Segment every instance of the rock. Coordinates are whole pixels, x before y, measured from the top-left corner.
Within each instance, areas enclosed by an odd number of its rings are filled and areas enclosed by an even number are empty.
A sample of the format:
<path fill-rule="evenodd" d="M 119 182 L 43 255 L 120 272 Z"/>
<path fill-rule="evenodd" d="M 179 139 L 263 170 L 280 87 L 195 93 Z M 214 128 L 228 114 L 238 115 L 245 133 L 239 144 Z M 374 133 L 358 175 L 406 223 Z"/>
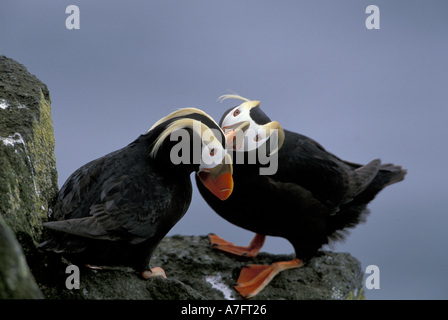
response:
<path fill-rule="evenodd" d="M 26 264 L 23 252 L 31 254 L 42 232 L 42 223 L 46 218 L 51 201 L 57 191 L 57 176 L 54 149 L 54 141 L 49 92 L 46 86 L 28 72 L 24 66 L 4 56 L 0 56 L 0 213 L 2 224 L 0 231 L 2 258 L 0 265 L 1 278 L 5 281 L 6 289 L 0 296 L 12 298 L 41 297 Z M 29 281 L 29 287 L 24 283 Z M 17 239 L 23 249 L 18 244 Z"/>
<path fill-rule="evenodd" d="M 26 262 L 25 257 L 19 244 L 16 239 L 14 234 L 8 226 L 1 215 L 0 216 L 0 291 L 0 299 L 42 299 L 43 296 L 36 283 L 32 275 Z"/>
<path fill-rule="evenodd" d="M 0 257 L 0 298 L 97 299 L 180 300 L 207 300 L 242 299 L 233 287 L 243 266 L 247 264 L 269 264 L 276 261 L 291 260 L 293 255 L 275 255 L 261 253 L 255 258 L 234 257 L 212 250 L 207 236 L 174 236 L 165 238 L 156 250 L 151 263 L 164 269 L 168 278 L 157 278 L 144 280 L 133 270 L 118 267 L 99 270 L 90 269 L 84 266 L 68 267 L 72 264 L 61 255 L 39 251 L 36 245 L 46 237 L 42 224 L 46 221 L 58 190 L 50 96 L 47 87 L 27 71 L 24 66 L 4 56 L 0 56 Z M 359 262 L 348 254 L 323 251 L 304 267 L 285 271 L 278 275 L 255 299 L 350 299 L 363 297 L 362 285 L 363 275 Z"/>
<path fill-rule="evenodd" d="M 270 264 L 276 261 L 285 261 L 293 259 L 294 255 L 274 255 L 266 253 L 261 253 L 255 258 L 246 258 L 229 256 L 224 253 L 211 249 L 207 236 L 172 236 L 164 239 L 158 248 L 153 259 L 153 266 L 161 266 L 169 278 L 178 280 L 194 289 L 207 299 L 242 299 L 233 287 L 243 266 L 250 264 Z M 294 300 L 313 299 L 342 299 L 363 298 L 362 288 L 363 275 L 359 261 L 345 253 L 334 253 L 323 250 L 304 267 L 285 271 L 281 273 L 260 293 L 251 300 L 286 299 Z"/>
<path fill-rule="evenodd" d="M 0 203 L 1 213 L 7 223 L 15 233 L 24 250 L 39 242 L 42 231 L 42 221 L 46 220 L 50 204 L 58 189 L 57 180 L 56 162 L 54 152 L 54 138 L 51 111 L 51 101 L 47 87 L 34 76 L 30 74 L 24 66 L 4 56 L 0 56 Z"/>
<path fill-rule="evenodd" d="M 102 270 L 93 270 L 80 265 L 80 288 L 68 290 L 64 283 L 69 275 L 64 273 L 70 262 L 61 263 L 57 269 L 45 267 L 47 275 L 52 277 L 52 285 L 44 284 L 46 276 L 39 272 L 35 273 L 38 282 L 45 296 L 51 299 L 119 299 L 194 300 L 237 300 L 242 299 L 233 287 L 242 267 L 247 264 L 269 264 L 276 261 L 291 260 L 294 255 L 273 255 L 261 252 L 257 258 L 236 258 L 211 249 L 207 236 L 177 236 L 165 237 L 155 252 L 152 261 L 152 266 L 159 266 L 164 269 L 168 279 L 158 278 L 143 280 L 135 272 L 121 268 L 110 268 Z M 363 277 L 360 264 L 357 260 L 346 253 L 334 253 L 323 250 L 304 267 L 285 271 L 281 273 L 258 295 L 251 300 L 288 300 L 323 299 L 363 299 L 362 285 Z"/>

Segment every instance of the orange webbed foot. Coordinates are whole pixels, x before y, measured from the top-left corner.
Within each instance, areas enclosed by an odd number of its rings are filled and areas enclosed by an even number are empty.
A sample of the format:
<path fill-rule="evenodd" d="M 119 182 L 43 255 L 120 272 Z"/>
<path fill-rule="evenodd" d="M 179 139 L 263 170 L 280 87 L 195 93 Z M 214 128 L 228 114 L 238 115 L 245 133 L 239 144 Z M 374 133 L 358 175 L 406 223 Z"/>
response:
<path fill-rule="evenodd" d="M 283 271 L 288 269 L 297 268 L 303 266 L 303 262 L 299 259 L 295 259 L 291 261 L 276 262 L 270 265 L 250 265 L 246 266 L 241 270 L 235 289 L 245 298 L 252 298 L 264 289 L 272 280 L 277 274 Z"/>
<path fill-rule="evenodd" d="M 249 246 L 245 247 L 236 245 L 232 243 L 227 241 L 216 235 L 210 234 L 209 236 L 210 242 L 213 248 L 218 250 L 232 254 L 237 256 L 252 257 L 256 257 L 264 243 L 265 239 L 265 235 L 256 234 L 254 238 L 251 242 Z"/>

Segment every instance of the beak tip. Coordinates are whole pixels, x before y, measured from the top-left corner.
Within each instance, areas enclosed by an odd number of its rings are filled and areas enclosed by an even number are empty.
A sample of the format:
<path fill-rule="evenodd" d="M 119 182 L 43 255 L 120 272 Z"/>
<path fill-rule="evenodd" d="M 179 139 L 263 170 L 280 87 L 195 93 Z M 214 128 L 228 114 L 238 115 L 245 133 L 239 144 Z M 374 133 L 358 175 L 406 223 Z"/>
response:
<path fill-rule="evenodd" d="M 218 198 L 223 201 L 229 198 L 233 191 L 233 181 L 231 173 L 224 173 L 215 180 L 207 175 L 200 175 L 200 178 L 205 187 Z"/>
<path fill-rule="evenodd" d="M 218 198 L 223 201 L 228 199 L 232 193 L 232 189 L 223 189 L 225 190 L 220 190 L 220 192 Z"/>

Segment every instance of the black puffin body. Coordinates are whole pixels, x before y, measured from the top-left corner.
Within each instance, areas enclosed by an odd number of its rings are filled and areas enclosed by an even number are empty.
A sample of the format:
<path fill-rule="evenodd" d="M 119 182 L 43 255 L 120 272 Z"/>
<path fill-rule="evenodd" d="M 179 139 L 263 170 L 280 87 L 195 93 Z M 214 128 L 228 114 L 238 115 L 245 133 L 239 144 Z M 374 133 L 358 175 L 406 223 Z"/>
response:
<path fill-rule="evenodd" d="M 193 127 L 205 129 L 210 128 L 215 129 L 213 147 L 218 149 L 224 136 L 218 125 L 202 111 L 192 108 L 186 108 L 172 113 L 158 122 L 147 132 L 125 147 L 88 163 L 77 170 L 69 177 L 59 192 L 53 212 L 53 221 L 45 223 L 46 227 L 53 230 L 51 238 L 40 245 L 43 249 L 64 253 L 73 263 L 97 265 L 119 265 L 130 266 L 146 277 L 152 276 L 148 266 L 152 253 L 162 239 L 186 212 L 191 201 L 192 191 L 190 173 L 194 171 L 201 172 L 204 176 L 213 175 L 213 179 L 209 179 L 205 182 L 211 191 L 222 199 L 227 198 L 233 187 L 230 161 L 220 163 L 203 170 L 200 163 L 192 161 L 175 165 L 170 158 L 170 150 L 178 141 L 171 141 L 169 136 L 175 129 L 185 129 L 193 140 L 201 138 L 200 132 L 194 132 Z M 198 141 L 202 148 L 212 147 L 203 141 Z"/>
<path fill-rule="evenodd" d="M 283 270 L 300 266 L 314 256 L 322 246 L 332 240 L 341 239 L 346 228 L 353 227 L 363 220 L 367 205 L 385 186 L 402 180 L 407 172 L 400 167 L 392 165 L 381 165 L 380 160 L 374 160 L 365 166 L 344 161 L 328 152 L 314 140 L 299 134 L 280 128 L 281 132 L 278 153 L 270 156 L 278 156 L 278 170 L 272 175 L 260 175 L 260 163 L 251 164 L 235 161 L 235 154 L 242 151 L 234 151 L 233 160 L 233 176 L 235 187 L 231 196 L 225 201 L 216 201 L 204 187 L 198 184 L 199 191 L 209 205 L 222 217 L 232 223 L 257 234 L 249 247 L 236 246 L 214 235 L 210 236 L 212 243 L 217 249 L 238 255 L 255 256 L 263 244 L 266 235 L 286 238 L 294 247 L 296 259 L 292 261 L 276 263 L 270 266 L 251 266 L 242 270 L 236 288 L 244 297 L 252 297 L 262 290 L 277 273 Z M 242 119 L 251 121 L 251 126 L 248 131 L 254 130 L 257 137 L 257 130 L 272 121 L 259 109 L 259 102 L 246 100 L 243 104 L 226 112 L 221 120 L 220 125 L 226 130 L 230 129 Z M 249 150 L 247 143 L 242 150 Z M 237 120 L 236 114 L 242 117 Z"/>

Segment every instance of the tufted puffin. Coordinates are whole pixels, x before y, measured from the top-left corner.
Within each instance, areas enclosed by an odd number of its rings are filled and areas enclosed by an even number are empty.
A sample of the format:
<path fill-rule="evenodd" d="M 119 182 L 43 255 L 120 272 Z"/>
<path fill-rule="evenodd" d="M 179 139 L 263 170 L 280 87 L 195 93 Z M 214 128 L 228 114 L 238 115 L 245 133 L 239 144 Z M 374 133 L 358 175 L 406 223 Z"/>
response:
<path fill-rule="evenodd" d="M 383 164 L 377 159 L 363 165 L 342 160 L 326 150 L 315 141 L 303 135 L 283 129 L 277 122 L 271 120 L 259 107 L 260 101 L 252 101 L 236 95 L 224 95 L 222 99 L 233 98 L 244 100 L 241 104 L 226 111 L 219 122 L 226 134 L 232 135 L 236 127 L 243 121 L 248 121 L 250 125 L 241 144 L 228 144 L 232 148 L 234 189 L 232 195 L 225 201 L 216 201 L 209 191 L 198 183 L 198 188 L 202 196 L 215 212 L 231 223 L 256 233 L 255 237 L 248 247 L 237 246 L 213 234 L 210 235 L 211 244 L 216 249 L 236 255 L 250 257 L 256 256 L 264 243 L 266 235 L 282 237 L 288 240 L 293 246 L 296 258 L 291 261 L 280 261 L 267 266 L 263 265 L 249 265 L 242 269 L 235 288 L 243 297 L 248 298 L 255 296 L 281 271 L 302 266 L 314 256 L 323 245 L 335 240 L 342 240 L 348 228 L 353 227 L 364 220 L 367 213 L 367 205 L 384 187 L 403 180 L 406 172 L 402 167 L 389 164 Z M 249 164 L 247 154 L 263 150 L 265 156 L 278 161 L 275 173 L 262 175 L 260 169 L 263 165 L 258 160 Z M 277 139 L 272 151 L 266 146 L 270 139 Z M 238 152 L 247 156 L 238 158 Z"/>
<path fill-rule="evenodd" d="M 155 123 L 150 130 L 125 147 L 88 163 L 76 170 L 67 180 L 59 192 L 54 206 L 51 221 L 44 223 L 45 227 L 50 229 L 50 238 L 38 246 L 42 249 L 62 253 L 71 261 L 81 265 L 94 266 L 124 266 L 133 268 L 144 278 L 155 276 L 165 276 L 163 269 L 159 268 L 150 269 L 149 264 L 153 251 L 168 232 L 185 214 L 191 202 L 192 192 L 190 173 L 195 171 L 201 184 L 205 186 L 219 201 L 225 200 L 233 191 L 232 166 L 230 157 L 223 146 L 225 136 L 216 122 L 204 112 L 195 108 L 184 108 L 170 114 Z M 181 149 L 178 145 L 182 142 L 190 149 Z M 181 161 L 176 156 L 188 156 Z"/>

